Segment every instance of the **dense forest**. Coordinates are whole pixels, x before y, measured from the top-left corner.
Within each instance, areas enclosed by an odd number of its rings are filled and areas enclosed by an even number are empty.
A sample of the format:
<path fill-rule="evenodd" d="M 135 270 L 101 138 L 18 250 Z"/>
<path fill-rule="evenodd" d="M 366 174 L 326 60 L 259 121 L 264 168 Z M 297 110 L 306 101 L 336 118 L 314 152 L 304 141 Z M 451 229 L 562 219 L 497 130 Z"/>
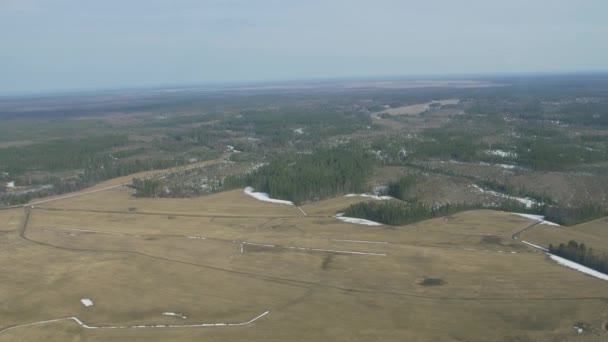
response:
<path fill-rule="evenodd" d="M 562 243 L 557 246 L 549 245 L 549 253 L 559 256 L 583 265 L 603 273 L 608 274 L 608 255 L 604 254 L 600 255 L 595 254 L 592 248 L 588 247 L 583 243 L 579 243 L 575 240 L 571 240 L 566 244 Z"/>
<path fill-rule="evenodd" d="M 463 211 L 478 209 L 491 209 L 518 212 L 538 213 L 538 208 L 527 208 L 520 203 L 515 201 L 506 201 L 496 206 L 489 207 L 477 204 L 460 203 L 448 204 L 441 206 L 430 206 L 417 201 L 410 203 L 405 203 L 394 200 L 363 202 L 352 205 L 344 210 L 344 216 L 361 218 L 389 225 L 397 226 L 410 224 L 424 220 L 439 217 L 451 215 Z"/>
<path fill-rule="evenodd" d="M 367 187 L 367 180 L 373 169 L 375 162 L 371 155 L 358 147 L 338 148 L 317 150 L 312 154 L 286 154 L 275 157 L 266 165 L 249 174 L 238 177 L 227 177 L 224 183 L 227 188 L 249 185 L 253 187 L 258 191 L 266 192 L 273 198 L 288 200 L 298 203 L 319 199 L 352 192 L 364 192 Z"/>

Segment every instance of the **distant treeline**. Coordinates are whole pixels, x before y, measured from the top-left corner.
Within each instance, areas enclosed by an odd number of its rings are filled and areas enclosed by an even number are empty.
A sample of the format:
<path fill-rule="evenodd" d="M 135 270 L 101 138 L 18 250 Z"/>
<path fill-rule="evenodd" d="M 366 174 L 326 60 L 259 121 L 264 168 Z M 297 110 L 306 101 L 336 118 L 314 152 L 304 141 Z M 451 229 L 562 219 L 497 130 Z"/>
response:
<path fill-rule="evenodd" d="M 64 139 L 52 140 L 42 143 L 16 147 L 9 147 L 0 149 L 0 171 L 7 172 L 14 176 L 19 175 L 26 171 L 32 170 L 51 171 L 49 172 L 65 170 L 82 169 L 95 165 L 98 165 L 104 161 L 112 159 L 108 153 L 102 154 L 102 152 L 110 150 L 112 148 L 124 146 L 128 143 L 128 138 L 123 135 L 106 135 L 102 136 L 96 136 L 78 139 Z"/>
<path fill-rule="evenodd" d="M 230 188 L 242 186 L 252 186 L 257 191 L 269 193 L 271 197 L 286 200 L 290 200 L 296 203 L 319 199 L 352 192 L 365 192 L 367 180 L 373 169 L 375 162 L 372 156 L 362 149 L 355 147 L 318 150 L 312 154 L 285 154 L 273 158 L 270 163 L 247 175 L 236 177 L 227 177 L 224 182 L 225 188 Z"/>
<path fill-rule="evenodd" d="M 99 168 L 87 168 L 75 177 L 61 179 L 57 177 L 48 178 L 44 181 L 52 187 L 45 187 L 38 191 L 33 191 L 26 193 L 21 193 L 17 192 L 16 194 L 7 193 L 0 195 L 0 205 L 11 205 L 24 204 L 36 198 L 51 196 L 80 190 L 92 186 L 101 181 L 143 171 L 167 168 L 176 165 L 174 160 L 134 160 L 136 161 L 126 163 L 104 164 L 107 167 Z"/>
<path fill-rule="evenodd" d="M 588 248 L 584 243 L 579 243 L 575 240 L 571 240 L 566 244 L 562 243 L 557 246 L 549 245 L 549 252 L 556 255 L 583 265 L 603 273 L 608 274 L 608 255 L 604 254 L 600 255 L 595 254 L 592 248 Z"/>

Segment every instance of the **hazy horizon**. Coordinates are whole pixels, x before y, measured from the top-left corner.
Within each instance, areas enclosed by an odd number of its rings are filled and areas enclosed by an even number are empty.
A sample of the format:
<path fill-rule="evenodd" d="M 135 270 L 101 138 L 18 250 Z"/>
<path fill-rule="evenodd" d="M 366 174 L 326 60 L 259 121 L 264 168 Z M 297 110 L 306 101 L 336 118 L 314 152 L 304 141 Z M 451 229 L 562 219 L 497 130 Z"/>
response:
<path fill-rule="evenodd" d="M 468 1 L 466 5 L 450 1 L 421 2 L 381 0 L 372 2 L 352 1 L 276 1 L 212 0 L 146 1 L 81 3 L 77 1 L 0 0 L 0 37 L 3 41 L 0 56 L 0 94 L 73 91 L 80 90 L 199 85 L 398 77 L 402 78 L 529 73 L 605 72 L 608 68 L 608 49 L 602 42 L 608 34 L 608 23 L 604 19 L 608 4 L 603 1 L 586 1 L 580 2 L 539 0 L 532 3 L 520 0 L 506 2 Z"/>

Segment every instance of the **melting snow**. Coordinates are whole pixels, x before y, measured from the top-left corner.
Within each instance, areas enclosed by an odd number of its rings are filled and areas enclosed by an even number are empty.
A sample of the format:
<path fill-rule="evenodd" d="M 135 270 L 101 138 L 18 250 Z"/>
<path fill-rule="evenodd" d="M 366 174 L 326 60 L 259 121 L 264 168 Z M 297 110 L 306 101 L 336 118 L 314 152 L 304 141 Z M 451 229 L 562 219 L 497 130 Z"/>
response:
<path fill-rule="evenodd" d="M 517 157 L 517 153 L 500 150 L 490 150 L 485 152 L 488 153 L 486 154 L 493 155 L 505 158 L 509 157 L 513 158 Z"/>
<path fill-rule="evenodd" d="M 514 214 L 523 217 L 538 221 L 541 221 L 541 224 L 555 226 L 560 226 L 559 224 L 552 222 L 544 220 L 545 217 L 542 215 L 525 214 L 519 213 L 512 213 Z"/>
<path fill-rule="evenodd" d="M 82 298 L 84 299 L 80 299 L 80 302 L 86 307 L 93 306 L 94 304 L 92 300 L 88 298 Z"/>
<path fill-rule="evenodd" d="M 608 275 L 597 271 L 577 263 L 555 255 L 549 254 L 552 259 L 561 265 L 568 267 L 600 279 L 604 280 L 608 280 Z"/>
<path fill-rule="evenodd" d="M 525 205 L 526 207 L 527 208 L 531 208 L 534 204 L 538 203 L 537 202 L 529 198 L 524 198 L 512 196 L 497 192 L 489 190 L 486 190 L 474 184 L 472 186 L 476 189 L 482 193 L 486 193 L 495 196 L 517 201 Z"/>
<path fill-rule="evenodd" d="M 266 193 L 258 192 L 254 192 L 254 189 L 251 187 L 247 187 L 244 189 L 244 193 L 261 201 L 263 201 L 273 203 L 290 205 L 294 205 L 293 202 L 284 200 L 273 199 L 269 197 L 270 196 Z"/>
<path fill-rule="evenodd" d="M 388 200 L 393 198 L 390 196 L 381 196 L 370 194 L 348 194 L 344 196 L 347 197 L 361 197 L 370 198 L 376 200 Z"/>
<path fill-rule="evenodd" d="M 381 226 L 382 224 L 380 223 L 364 219 L 349 217 L 347 217 L 343 216 L 343 213 L 340 213 L 335 216 L 338 220 L 340 220 L 344 222 L 362 225 L 375 226 Z"/>
<path fill-rule="evenodd" d="M 166 316 L 170 316 L 177 317 L 182 319 L 186 319 L 188 317 L 184 315 L 185 314 L 170 312 L 163 312 L 162 315 Z"/>

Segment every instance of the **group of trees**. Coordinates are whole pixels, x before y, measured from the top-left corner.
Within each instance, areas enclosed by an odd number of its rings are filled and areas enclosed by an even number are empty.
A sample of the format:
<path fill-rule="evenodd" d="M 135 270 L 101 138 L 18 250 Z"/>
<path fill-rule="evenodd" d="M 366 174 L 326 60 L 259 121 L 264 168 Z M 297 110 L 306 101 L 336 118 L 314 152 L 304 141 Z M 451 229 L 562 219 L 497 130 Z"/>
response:
<path fill-rule="evenodd" d="M 285 154 L 275 157 L 270 163 L 247 175 L 235 177 L 227 177 L 224 182 L 226 188 L 236 187 L 248 185 L 253 187 L 258 191 L 269 193 L 271 197 L 288 200 L 298 203 L 351 192 L 364 192 L 367 187 L 367 180 L 374 167 L 374 160 L 368 152 L 356 147 L 344 148 L 322 149 L 310 154 Z"/>
<path fill-rule="evenodd" d="M 0 164 L 2 169 L 0 171 L 7 172 L 14 176 L 19 175 L 28 170 L 57 171 L 75 169 L 83 169 L 90 165 L 99 164 L 111 159 L 107 153 L 101 153 L 116 147 L 120 147 L 126 145 L 128 141 L 127 137 L 123 135 L 105 135 L 74 139 L 63 139 L 53 140 L 46 142 L 23 146 L 15 146 L 0 149 Z"/>
<path fill-rule="evenodd" d="M 135 197 L 159 197 L 163 191 L 163 185 L 161 181 L 157 179 L 144 179 L 134 178 L 132 185 L 136 190 Z"/>
<path fill-rule="evenodd" d="M 556 255 L 578 263 L 603 273 L 608 274 L 608 255 L 604 254 L 600 255 L 595 254 L 592 248 L 588 248 L 584 243 L 579 243 L 574 240 L 570 240 L 567 244 L 561 243 L 557 246 L 549 245 L 549 252 Z"/>
<path fill-rule="evenodd" d="M 424 220 L 453 214 L 463 211 L 477 208 L 477 206 L 466 204 L 448 204 L 441 206 L 432 207 L 419 202 L 415 202 L 407 204 L 391 200 L 385 201 L 363 202 L 352 205 L 344 211 L 345 216 L 361 218 L 395 226 L 410 224 Z"/>
<path fill-rule="evenodd" d="M 519 212 L 538 213 L 539 208 L 527 208 L 523 205 L 515 201 L 504 201 L 503 203 L 490 207 L 479 204 L 467 203 L 455 203 L 436 206 L 431 206 L 418 201 L 414 201 L 409 203 L 400 202 L 395 200 L 387 200 L 385 201 L 363 202 L 351 205 L 344 211 L 345 216 L 361 218 L 389 225 L 399 226 L 413 223 L 428 219 L 445 216 L 452 215 L 459 212 L 477 209 L 493 209 L 514 212 Z"/>
<path fill-rule="evenodd" d="M 554 222 L 563 225 L 573 225 L 584 222 L 608 216 L 608 211 L 600 205 L 595 203 L 584 203 L 579 206 L 566 206 L 550 205 L 545 207 L 543 211 L 546 220 Z"/>
<path fill-rule="evenodd" d="M 416 186 L 417 178 L 415 175 L 407 175 L 394 182 L 388 183 L 387 195 L 399 199 L 406 201 L 412 199 L 415 194 L 415 190 Z"/>

